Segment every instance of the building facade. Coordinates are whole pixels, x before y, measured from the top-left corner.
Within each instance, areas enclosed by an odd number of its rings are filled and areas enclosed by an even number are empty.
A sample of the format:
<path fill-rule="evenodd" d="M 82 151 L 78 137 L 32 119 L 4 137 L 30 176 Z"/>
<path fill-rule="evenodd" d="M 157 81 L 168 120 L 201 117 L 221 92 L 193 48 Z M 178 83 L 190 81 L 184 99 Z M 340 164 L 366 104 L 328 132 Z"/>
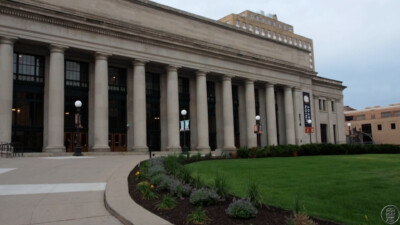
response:
<path fill-rule="evenodd" d="M 263 37 L 218 21 L 212 20 L 148 1 L 140 0 L 106 0 L 84 1 L 42 0 L 0 0 L 0 7 L 0 137 L 1 142 L 22 142 L 27 151 L 62 152 L 74 150 L 74 142 L 78 140 L 84 151 L 145 151 L 149 149 L 165 151 L 180 151 L 185 138 L 190 149 L 205 152 L 216 149 L 233 150 L 240 146 L 254 147 L 258 144 L 253 129 L 256 114 L 260 116 L 264 130 L 259 145 L 296 144 L 309 143 L 310 137 L 304 127 L 315 127 L 315 133 L 311 134 L 311 142 L 344 143 L 345 139 L 342 92 L 344 87 L 341 82 L 321 77 L 310 66 L 310 49 Z M 81 136 L 75 137 L 75 100 L 82 100 Z M 190 127 L 186 133 L 179 126 L 184 119 L 188 121 Z M 179 112 L 185 108 L 189 113 L 184 117 Z"/>
<path fill-rule="evenodd" d="M 276 14 L 266 14 L 262 11 L 257 13 L 247 10 L 238 14 L 231 14 L 219 20 L 219 21 L 251 33 L 273 40 L 289 45 L 295 46 L 309 51 L 309 63 L 310 69 L 315 70 L 314 56 L 312 39 L 304 37 L 300 35 L 294 33 L 294 27 L 286 23 L 279 21 Z"/>
<path fill-rule="evenodd" d="M 391 104 L 390 106 L 384 107 L 377 106 L 373 107 L 368 107 L 364 109 L 360 110 L 349 109 L 344 112 L 345 118 L 345 125 L 347 129 L 346 134 L 350 139 L 348 141 L 360 143 L 390 144 L 395 144 L 400 145 L 400 104 Z"/>

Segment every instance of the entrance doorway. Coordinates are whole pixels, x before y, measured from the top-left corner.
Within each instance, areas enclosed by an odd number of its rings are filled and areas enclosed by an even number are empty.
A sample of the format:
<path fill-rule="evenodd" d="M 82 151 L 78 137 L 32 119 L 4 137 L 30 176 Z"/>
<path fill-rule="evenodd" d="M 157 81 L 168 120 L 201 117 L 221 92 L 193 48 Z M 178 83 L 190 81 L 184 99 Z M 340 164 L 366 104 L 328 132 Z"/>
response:
<path fill-rule="evenodd" d="M 115 152 L 122 152 L 127 151 L 127 140 L 126 133 L 109 133 L 109 141 L 110 151 Z"/>
<path fill-rule="evenodd" d="M 64 143 L 66 150 L 66 152 L 75 152 L 76 142 L 76 132 L 65 132 L 64 135 Z M 88 152 L 88 133 L 86 132 L 80 132 L 79 135 L 79 143 L 82 152 Z"/>

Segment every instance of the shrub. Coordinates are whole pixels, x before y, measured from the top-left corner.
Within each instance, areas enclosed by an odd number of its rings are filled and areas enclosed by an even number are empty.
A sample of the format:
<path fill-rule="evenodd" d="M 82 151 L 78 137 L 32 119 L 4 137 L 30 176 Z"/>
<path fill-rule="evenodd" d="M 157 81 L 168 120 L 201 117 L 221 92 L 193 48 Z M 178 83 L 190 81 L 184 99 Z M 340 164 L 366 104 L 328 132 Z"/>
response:
<path fill-rule="evenodd" d="M 191 171 L 188 167 L 182 166 L 178 167 L 178 168 L 176 176 L 184 182 L 186 183 L 190 183 L 192 179 L 191 175 Z"/>
<path fill-rule="evenodd" d="M 138 183 L 136 187 L 136 191 L 141 193 L 142 194 L 142 198 L 148 200 L 153 199 L 157 199 L 158 197 L 158 196 L 153 190 L 152 192 L 152 188 L 149 182 L 145 181 Z"/>
<path fill-rule="evenodd" d="M 317 223 L 316 223 L 312 220 L 305 214 L 301 213 L 294 213 L 292 217 L 288 219 L 288 225 L 317 225 Z"/>
<path fill-rule="evenodd" d="M 240 158 L 248 158 L 249 156 L 249 150 L 245 147 L 240 147 L 242 148 L 238 148 L 237 151 L 237 156 Z"/>
<path fill-rule="evenodd" d="M 233 199 L 233 201 L 226 210 L 226 212 L 230 217 L 235 218 L 239 218 L 244 219 L 248 218 L 255 217 L 258 212 L 254 205 L 247 199 L 238 199 L 240 200 Z"/>
<path fill-rule="evenodd" d="M 168 184 L 168 189 L 171 194 L 178 197 L 185 197 L 190 195 L 192 189 L 190 185 L 186 184 L 184 184 L 178 180 L 172 178 Z"/>
<path fill-rule="evenodd" d="M 206 214 L 205 210 L 204 210 L 200 207 L 199 207 L 192 213 L 187 216 L 187 221 L 188 223 L 201 224 L 205 224 L 208 220 L 208 218 Z"/>
<path fill-rule="evenodd" d="M 198 152 L 198 153 L 191 156 L 190 159 L 193 161 L 197 161 L 201 160 L 201 153 Z"/>
<path fill-rule="evenodd" d="M 169 187 L 170 181 L 171 183 L 173 179 L 167 175 L 163 176 L 160 179 L 158 186 L 159 189 L 164 190 L 169 190 Z"/>
<path fill-rule="evenodd" d="M 199 189 L 194 189 L 191 194 L 189 199 L 190 203 L 195 205 L 202 206 L 207 206 L 212 205 L 220 201 L 220 197 L 218 195 L 214 190 L 206 188 L 203 188 Z"/>
<path fill-rule="evenodd" d="M 168 175 L 164 174 L 165 173 L 160 173 L 156 175 L 154 175 L 154 176 L 150 178 L 150 181 L 152 184 L 159 185 L 163 180 L 168 179 L 169 179 Z"/>
<path fill-rule="evenodd" d="M 142 171 L 137 171 L 135 174 L 135 179 L 139 181 L 141 180 L 145 180 L 147 177 L 145 170 L 140 170 Z"/>
<path fill-rule="evenodd" d="M 195 177 L 194 175 L 193 182 L 193 186 L 197 189 L 199 189 L 205 186 L 205 185 L 199 174 L 198 173 Z"/>
<path fill-rule="evenodd" d="M 250 182 L 249 183 L 247 189 L 247 193 L 250 201 L 257 207 L 263 206 L 262 205 L 262 197 L 260 193 L 260 189 L 258 184 L 256 182 L 252 181 Z"/>
<path fill-rule="evenodd" d="M 226 177 L 222 175 L 218 172 L 217 173 L 214 179 L 214 186 L 217 193 L 219 195 L 223 198 L 225 198 L 228 194 L 228 186 Z"/>
<path fill-rule="evenodd" d="M 177 204 L 177 202 L 175 198 L 169 195 L 164 195 L 164 196 L 160 202 L 156 205 L 156 208 L 159 210 L 167 210 L 175 208 L 175 207 Z"/>
<path fill-rule="evenodd" d="M 179 162 L 178 157 L 174 155 L 168 155 L 165 161 L 165 167 L 169 172 L 170 174 L 175 175 L 177 174 L 178 168 L 182 165 Z"/>
<path fill-rule="evenodd" d="M 166 174 L 166 171 L 163 165 L 156 164 L 154 165 L 149 167 L 147 171 L 147 175 L 150 180 L 153 176 L 160 174 Z"/>
<path fill-rule="evenodd" d="M 248 157 L 251 158 L 255 158 L 257 157 L 257 153 L 261 150 L 257 147 L 253 147 L 253 148 L 248 149 Z"/>

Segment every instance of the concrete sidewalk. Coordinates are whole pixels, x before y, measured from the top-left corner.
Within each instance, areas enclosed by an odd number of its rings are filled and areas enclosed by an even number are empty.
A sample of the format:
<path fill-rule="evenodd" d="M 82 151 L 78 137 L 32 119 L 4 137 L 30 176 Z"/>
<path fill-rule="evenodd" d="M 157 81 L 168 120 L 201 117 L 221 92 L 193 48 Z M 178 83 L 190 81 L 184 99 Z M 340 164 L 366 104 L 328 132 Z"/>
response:
<path fill-rule="evenodd" d="M 127 191 L 127 175 L 132 168 L 141 161 L 149 157 L 145 155 L 129 155 L 101 156 L 74 157 L 34 157 L 12 158 L 0 158 L 0 224 L 5 225 L 43 224 L 88 225 L 93 224 L 116 225 L 122 223 L 105 209 L 105 188 L 109 193 L 110 205 L 116 215 L 124 214 L 121 210 L 143 217 L 141 213 L 142 208 L 134 204 Z M 148 213 L 145 217 L 149 217 L 151 222 L 154 216 Z M 120 199 L 119 203 L 115 203 L 116 198 Z M 132 224 L 140 224 L 131 220 Z M 118 192 L 118 196 L 112 195 Z M 121 193 L 122 189 L 126 193 Z"/>

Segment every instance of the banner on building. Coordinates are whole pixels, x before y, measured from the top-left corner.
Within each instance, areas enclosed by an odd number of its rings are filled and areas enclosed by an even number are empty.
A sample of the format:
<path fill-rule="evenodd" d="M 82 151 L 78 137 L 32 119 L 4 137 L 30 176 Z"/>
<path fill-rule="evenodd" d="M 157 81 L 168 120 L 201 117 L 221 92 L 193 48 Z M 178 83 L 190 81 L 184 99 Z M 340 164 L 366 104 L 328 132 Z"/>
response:
<path fill-rule="evenodd" d="M 313 122 L 309 123 L 309 120 L 312 120 L 311 111 L 311 105 L 310 100 L 311 102 L 310 94 L 306 92 L 303 92 L 303 96 L 304 114 L 304 121 L 305 127 L 312 127 L 312 123 Z"/>

